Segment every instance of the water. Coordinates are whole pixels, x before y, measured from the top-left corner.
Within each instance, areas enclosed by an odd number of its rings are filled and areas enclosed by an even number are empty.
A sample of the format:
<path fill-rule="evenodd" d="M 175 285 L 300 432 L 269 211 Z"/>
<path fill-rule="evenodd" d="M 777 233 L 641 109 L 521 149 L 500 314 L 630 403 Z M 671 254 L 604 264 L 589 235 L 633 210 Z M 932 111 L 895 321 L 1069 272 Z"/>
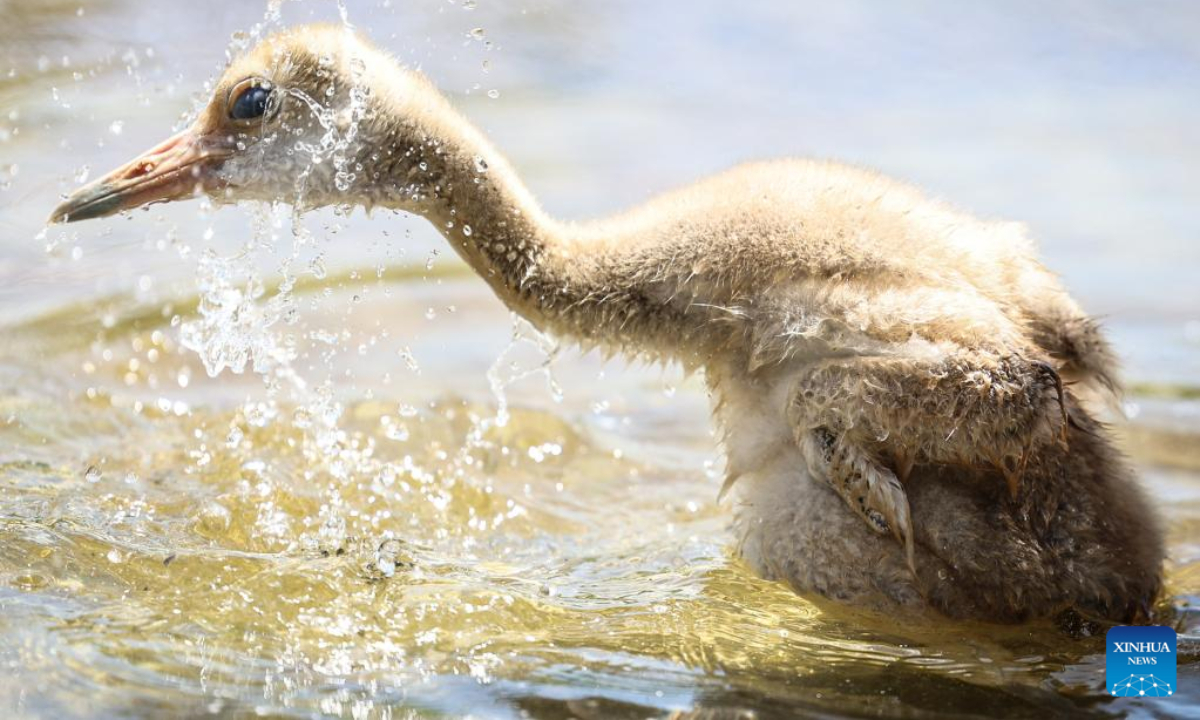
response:
<path fill-rule="evenodd" d="M 691 717 L 891 715 L 940 716 L 1195 715 L 1200 709 L 1194 610 L 1200 583 L 1200 303 L 1195 281 L 1198 132 L 1199 12 L 1184 3 L 992 4 L 906 3 L 903 10 L 862 3 L 677 3 L 457 2 L 97 3 L 7 1 L 0 33 L 0 659 L 0 705 L 6 717 L 139 716 L 206 713 L 279 716 Z M 982 214 L 1026 220 L 1085 307 L 1106 316 L 1134 389 L 1122 433 L 1171 526 L 1168 595 L 1158 609 L 1184 632 L 1179 695 L 1164 701 L 1110 701 L 1102 695 L 1103 644 L 1095 638 L 1070 639 L 1052 628 L 906 624 L 803 600 L 755 577 L 731 555 L 727 508 L 715 503 L 720 471 L 699 380 L 556 350 L 513 320 L 421 222 L 410 218 L 181 205 L 41 233 L 58 195 L 157 141 L 196 104 L 224 56 L 272 23 L 341 18 L 428 72 L 507 151 L 549 209 L 568 218 L 602 214 L 741 159 L 788 154 L 839 156 L 909 178 Z"/>

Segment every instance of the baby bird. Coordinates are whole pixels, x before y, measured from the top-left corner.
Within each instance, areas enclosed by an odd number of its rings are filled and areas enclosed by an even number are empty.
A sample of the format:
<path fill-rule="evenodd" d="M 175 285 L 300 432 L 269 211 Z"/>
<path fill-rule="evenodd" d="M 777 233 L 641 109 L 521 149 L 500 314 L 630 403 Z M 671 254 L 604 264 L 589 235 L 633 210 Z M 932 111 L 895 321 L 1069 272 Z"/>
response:
<path fill-rule="evenodd" d="M 1145 616 L 1160 587 L 1163 546 L 1158 523 L 1127 467 L 1082 399 L 1118 392 L 1112 352 L 1096 326 L 1036 258 L 1033 244 L 1019 225 L 980 221 L 874 172 L 829 162 L 786 160 L 745 165 L 664 196 L 610 220 L 577 224 L 557 222 L 542 211 L 503 156 L 422 77 L 341 26 L 310 25 L 277 33 L 229 65 L 193 126 L 65 199 L 51 220 L 78 221 L 205 193 L 216 201 L 284 201 L 302 208 L 351 204 L 408 211 L 429 219 L 508 307 L 549 333 L 607 351 L 675 361 L 706 374 L 727 457 L 727 483 L 739 496 L 735 522 L 741 553 L 763 576 L 788 581 L 796 590 L 883 609 L 931 607 L 949 616 L 1013 622 L 1071 611 L 1118 623 Z"/>

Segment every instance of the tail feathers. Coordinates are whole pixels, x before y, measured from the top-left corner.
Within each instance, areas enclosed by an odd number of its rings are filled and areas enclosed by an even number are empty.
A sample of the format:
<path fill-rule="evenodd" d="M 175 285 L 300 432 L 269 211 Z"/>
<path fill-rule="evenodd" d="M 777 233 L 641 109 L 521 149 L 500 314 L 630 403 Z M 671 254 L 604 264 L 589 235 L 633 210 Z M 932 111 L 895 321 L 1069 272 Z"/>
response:
<path fill-rule="evenodd" d="M 1053 318 L 1038 318 L 1033 327 L 1038 342 L 1060 366 L 1059 372 L 1077 394 L 1094 396 L 1105 404 L 1115 406 L 1121 398 L 1122 390 L 1118 376 L 1118 361 L 1098 322 L 1091 318 L 1082 315 Z"/>

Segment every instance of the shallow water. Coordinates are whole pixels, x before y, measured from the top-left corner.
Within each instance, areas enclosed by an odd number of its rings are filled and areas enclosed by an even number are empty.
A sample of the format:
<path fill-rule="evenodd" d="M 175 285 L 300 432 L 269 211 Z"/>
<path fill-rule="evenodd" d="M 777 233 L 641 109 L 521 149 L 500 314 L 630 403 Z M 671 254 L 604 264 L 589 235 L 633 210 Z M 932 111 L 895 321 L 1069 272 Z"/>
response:
<path fill-rule="evenodd" d="M 1107 316 L 1133 388 L 1121 432 L 1171 527 L 1168 593 L 1157 609 L 1181 630 L 1180 693 L 1161 702 L 1104 698 L 1102 642 L 1068 638 L 1051 626 L 1013 628 L 892 621 L 804 600 L 756 577 L 732 555 L 727 508 L 715 503 L 720 467 L 699 380 L 554 349 L 511 318 L 429 229 L 410 217 L 315 214 L 295 220 L 286 209 L 171 207 L 40 233 L 58 194 L 153 143 L 194 103 L 190 94 L 216 71 L 232 34 L 264 21 L 265 7 L 249 3 L 91 3 L 7 1 L 0 31 L 0 636 L 0 707 L 5 717 L 204 715 L 575 717 L 910 716 L 1194 716 L 1200 709 L 1195 603 L 1200 591 L 1200 298 L 1194 217 L 1200 149 L 1198 12 L 1184 4 L 1093 3 L 1052 11 L 1031 5 L 922 3 L 890 12 L 858 3 L 702 3 L 562 2 L 347 2 L 348 19 L 435 78 L 509 153 L 550 210 L 569 217 L 601 214 L 742 158 L 782 154 L 824 154 L 879 166 L 982 213 L 1029 221 L 1049 260 L 1089 309 Z M 284 2 L 283 22 L 338 18 L 333 3 Z"/>

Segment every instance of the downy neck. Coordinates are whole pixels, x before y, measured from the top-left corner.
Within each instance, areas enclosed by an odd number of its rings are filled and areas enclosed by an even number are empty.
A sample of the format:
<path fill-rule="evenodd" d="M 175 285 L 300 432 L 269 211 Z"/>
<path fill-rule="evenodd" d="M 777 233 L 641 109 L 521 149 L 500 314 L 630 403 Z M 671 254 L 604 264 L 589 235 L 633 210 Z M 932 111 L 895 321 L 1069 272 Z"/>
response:
<path fill-rule="evenodd" d="M 554 300 L 568 284 L 562 269 L 558 226 L 544 213 L 503 156 L 431 87 L 428 95 L 406 104 L 382 144 L 390 149 L 393 161 L 387 164 L 386 194 L 378 204 L 419 214 L 433 224 L 457 252 L 490 286 L 506 305 L 540 327 L 551 329 L 559 324 Z"/>

